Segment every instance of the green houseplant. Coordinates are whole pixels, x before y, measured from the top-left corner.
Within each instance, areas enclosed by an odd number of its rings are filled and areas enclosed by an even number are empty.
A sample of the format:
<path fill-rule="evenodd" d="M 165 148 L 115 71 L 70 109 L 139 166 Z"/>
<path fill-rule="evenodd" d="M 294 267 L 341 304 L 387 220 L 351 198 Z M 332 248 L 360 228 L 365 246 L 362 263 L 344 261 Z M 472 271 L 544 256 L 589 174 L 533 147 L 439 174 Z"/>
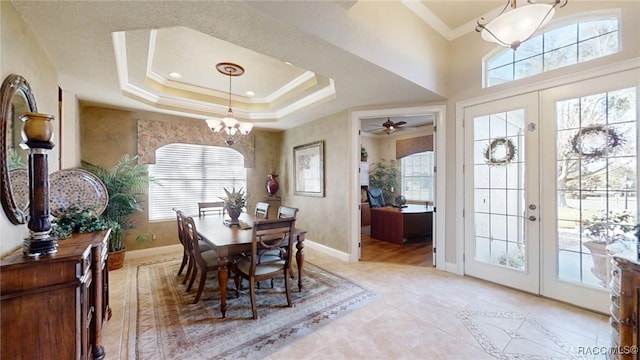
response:
<path fill-rule="evenodd" d="M 70 206 L 72 207 L 56 209 L 57 216 L 52 222 L 52 229 L 50 235 L 58 239 L 65 239 L 71 237 L 72 233 L 87 233 L 107 229 L 112 225 L 101 217 L 96 215 L 95 211 L 96 210 L 90 207 L 82 208 L 75 206 Z"/>
<path fill-rule="evenodd" d="M 369 172 L 369 188 L 378 188 L 382 189 L 383 194 L 386 204 L 393 204 L 394 200 L 394 191 L 397 186 L 397 182 L 399 174 L 399 171 L 396 164 L 396 161 L 383 159 L 373 164 Z"/>
<path fill-rule="evenodd" d="M 136 156 L 132 157 L 125 153 L 114 167 L 107 169 L 83 161 L 82 168 L 96 175 L 105 185 L 109 194 L 109 202 L 102 215 L 103 219 L 111 224 L 111 232 L 108 243 L 110 255 L 109 260 L 120 264 L 124 257 L 124 235 L 127 230 L 134 228 L 134 224 L 130 221 L 130 215 L 143 210 L 139 198 L 146 193 L 150 179 L 146 165 L 138 164 Z M 135 241 L 145 241 L 145 236 L 140 234 Z"/>
<path fill-rule="evenodd" d="M 231 224 L 238 224 L 238 218 L 242 212 L 246 205 L 246 195 L 241 187 L 237 192 L 234 186 L 231 192 L 225 188 L 223 188 L 227 196 L 221 198 L 224 202 L 225 209 L 231 218 Z"/>
<path fill-rule="evenodd" d="M 365 147 L 361 145 L 361 160 L 362 162 L 366 162 L 368 158 L 368 153 Z"/>

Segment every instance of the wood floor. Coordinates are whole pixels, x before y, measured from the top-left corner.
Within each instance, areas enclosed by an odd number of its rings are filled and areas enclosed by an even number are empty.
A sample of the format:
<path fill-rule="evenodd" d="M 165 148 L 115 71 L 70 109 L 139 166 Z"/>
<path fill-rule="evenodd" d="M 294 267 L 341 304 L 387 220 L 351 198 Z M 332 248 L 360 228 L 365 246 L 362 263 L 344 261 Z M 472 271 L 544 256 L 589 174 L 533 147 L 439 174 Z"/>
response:
<path fill-rule="evenodd" d="M 381 262 L 430 267 L 433 267 L 432 240 L 426 239 L 413 241 L 409 241 L 401 245 L 391 243 L 371 238 L 368 234 L 368 229 L 363 227 L 361 234 L 361 257 L 360 261 L 371 262 Z"/>

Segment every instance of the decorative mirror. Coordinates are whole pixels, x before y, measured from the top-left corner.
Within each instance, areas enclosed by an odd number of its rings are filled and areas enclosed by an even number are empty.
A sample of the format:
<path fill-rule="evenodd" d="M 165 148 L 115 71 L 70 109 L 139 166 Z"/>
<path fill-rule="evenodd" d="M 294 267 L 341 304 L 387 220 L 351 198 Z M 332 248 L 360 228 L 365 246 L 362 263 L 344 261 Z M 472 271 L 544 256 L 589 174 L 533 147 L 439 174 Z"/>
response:
<path fill-rule="evenodd" d="M 27 220 L 29 202 L 28 183 L 28 148 L 22 144 L 21 134 L 22 122 L 18 117 L 27 112 L 37 112 L 36 102 L 29 85 L 25 78 L 19 75 L 11 74 L 4 80 L 0 89 L 0 150 L 0 192 L 2 205 L 9 220 L 14 224 L 24 224 Z"/>

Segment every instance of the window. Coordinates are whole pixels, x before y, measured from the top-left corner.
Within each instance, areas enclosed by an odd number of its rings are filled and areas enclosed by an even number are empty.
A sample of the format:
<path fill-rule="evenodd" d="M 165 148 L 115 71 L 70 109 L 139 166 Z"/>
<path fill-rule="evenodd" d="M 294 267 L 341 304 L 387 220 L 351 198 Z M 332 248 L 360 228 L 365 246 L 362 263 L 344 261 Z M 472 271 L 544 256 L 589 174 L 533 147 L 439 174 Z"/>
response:
<path fill-rule="evenodd" d="M 619 21 L 617 16 L 611 16 L 606 18 L 592 19 L 586 19 L 568 25 L 564 25 L 535 36 L 523 43 L 517 50 L 505 49 L 490 57 L 486 62 L 485 85 L 489 87 L 539 74 L 548 71 L 591 60 L 618 52 L 620 48 L 619 33 Z"/>
<path fill-rule="evenodd" d="M 149 166 L 149 173 L 153 180 L 149 187 L 149 220 L 168 220 L 175 219 L 173 208 L 179 208 L 187 214 L 198 214 L 197 201 L 215 201 L 224 196 L 224 186 L 230 190 L 233 187 L 246 189 L 246 174 L 243 155 L 232 149 L 224 147 L 208 146 L 175 143 L 164 146 L 156 150 L 156 163 Z"/>
<path fill-rule="evenodd" d="M 433 175 L 434 160 L 433 151 L 428 151 L 407 156 L 401 159 L 401 168 L 402 194 L 407 201 L 434 201 L 433 187 L 434 173 Z"/>

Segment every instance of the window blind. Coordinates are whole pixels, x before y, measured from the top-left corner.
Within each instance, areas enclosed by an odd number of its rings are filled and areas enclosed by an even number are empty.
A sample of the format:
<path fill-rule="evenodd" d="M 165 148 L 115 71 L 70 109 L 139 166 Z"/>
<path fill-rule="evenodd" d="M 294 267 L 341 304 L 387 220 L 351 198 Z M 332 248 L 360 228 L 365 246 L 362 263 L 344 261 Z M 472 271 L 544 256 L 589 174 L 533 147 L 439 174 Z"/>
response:
<path fill-rule="evenodd" d="M 243 155 L 233 149 L 225 147 L 209 146 L 176 143 L 164 146 L 156 150 L 156 163 L 149 166 L 149 173 L 153 180 L 149 187 L 149 221 L 175 219 L 175 212 L 171 209 L 176 208 L 182 210 L 188 215 L 198 215 L 197 203 L 201 201 L 216 201 L 225 196 L 224 188 L 230 190 L 234 187 L 246 189 L 246 172 Z"/>

